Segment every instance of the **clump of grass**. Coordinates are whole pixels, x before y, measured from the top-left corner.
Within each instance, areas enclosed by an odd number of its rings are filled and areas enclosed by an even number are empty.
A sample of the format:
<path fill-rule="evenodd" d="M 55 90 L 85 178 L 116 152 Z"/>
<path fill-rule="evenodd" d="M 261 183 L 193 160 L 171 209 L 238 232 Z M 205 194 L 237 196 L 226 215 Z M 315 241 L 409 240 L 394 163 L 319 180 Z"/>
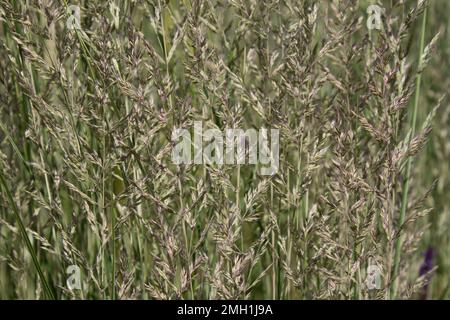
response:
<path fill-rule="evenodd" d="M 49 1 L 34 3 L 0 0 L 0 75 L 0 160 L 2 169 L 0 207 L 0 298 L 117 299 L 386 299 L 424 297 L 449 298 L 448 231 L 449 212 L 445 190 L 448 185 L 448 148 L 440 143 L 448 138 L 448 108 L 436 108 L 447 103 L 443 96 L 448 90 L 448 54 L 445 40 L 448 35 L 447 3 L 422 1 L 394 4 L 383 0 L 382 30 L 368 30 L 366 25 L 368 1 L 212 1 L 100 2 L 77 2 L 81 9 L 81 29 L 67 29 L 68 3 Z M 171 160 L 173 128 L 192 129 L 195 121 L 202 121 L 204 128 L 274 128 L 280 131 L 280 167 L 275 175 L 263 176 L 255 165 L 174 165 Z M 78 265 L 82 273 L 82 290 L 67 288 L 65 271 L 68 265 Z M 424 251 L 431 246 L 436 253 L 436 266 L 418 274 Z M 369 290 L 366 280 L 369 265 L 381 269 L 379 289 Z"/>

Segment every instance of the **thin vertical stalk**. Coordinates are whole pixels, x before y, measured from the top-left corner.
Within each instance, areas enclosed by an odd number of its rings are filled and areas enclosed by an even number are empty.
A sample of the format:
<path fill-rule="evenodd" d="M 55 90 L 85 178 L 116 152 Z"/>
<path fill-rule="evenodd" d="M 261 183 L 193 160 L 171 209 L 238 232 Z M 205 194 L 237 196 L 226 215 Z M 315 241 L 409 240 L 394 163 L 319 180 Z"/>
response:
<path fill-rule="evenodd" d="M 398 226 L 399 228 L 403 225 L 405 220 L 408 201 L 409 184 L 411 172 L 412 159 L 410 156 L 407 161 L 405 176 L 402 195 L 401 208 Z M 403 236 L 398 236 L 395 246 L 395 253 L 391 287 L 390 294 L 390 299 L 394 299 L 396 294 L 398 281 L 397 277 L 398 277 L 400 257 L 400 253 Z M 416 128 L 418 104 L 419 103 L 421 84 L 421 72 L 417 75 L 416 82 L 415 95 L 413 112 L 411 124 L 411 133 L 408 144 L 410 144 L 413 136 L 414 136 Z M 423 55 L 425 40 L 427 8 L 425 8 L 424 14 L 422 22 L 419 57 L 419 70 L 423 63 Z"/>
<path fill-rule="evenodd" d="M 44 293 L 48 299 L 55 300 L 55 296 L 48 283 L 43 273 L 41 268 L 35 251 L 28 237 L 24 224 L 20 215 L 19 210 L 13 199 L 10 191 L 4 178 L 2 173 L 0 171 L 0 181 L 6 194 L 11 207 L 16 217 L 17 223 L 18 223 L 20 232 L 25 242 L 29 252 L 32 258 L 33 262 L 41 281 L 43 287 Z"/>

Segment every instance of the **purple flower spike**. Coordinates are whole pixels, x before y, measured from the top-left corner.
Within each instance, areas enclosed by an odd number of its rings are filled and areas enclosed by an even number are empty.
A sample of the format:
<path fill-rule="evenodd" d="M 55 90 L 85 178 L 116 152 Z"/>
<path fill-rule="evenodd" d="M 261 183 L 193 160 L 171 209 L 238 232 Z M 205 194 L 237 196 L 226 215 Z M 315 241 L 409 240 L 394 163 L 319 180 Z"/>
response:
<path fill-rule="evenodd" d="M 435 254 L 433 247 L 429 246 L 424 256 L 424 260 L 419 270 L 419 276 L 423 276 L 430 272 L 432 270 L 433 266 L 433 262 Z M 425 282 L 422 288 L 420 296 L 420 299 L 424 300 L 427 299 L 429 283 L 430 283 L 431 277 L 429 274 L 428 276 L 426 276 Z"/>

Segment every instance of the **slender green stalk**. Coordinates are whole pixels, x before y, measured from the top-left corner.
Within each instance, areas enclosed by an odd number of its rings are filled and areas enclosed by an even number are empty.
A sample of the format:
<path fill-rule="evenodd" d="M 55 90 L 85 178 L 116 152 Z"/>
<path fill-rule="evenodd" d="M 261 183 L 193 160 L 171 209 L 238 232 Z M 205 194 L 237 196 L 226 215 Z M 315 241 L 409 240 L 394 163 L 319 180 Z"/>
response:
<path fill-rule="evenodd" d="M 28 237 L 24 224 L 20 215 L 19 210 L 13 199 L 13 198 L 5 180 L 2 173 L 0 171 L 0 181 L 7 196 L 9 202 L 14 213 L 16 217 L 17 222 L 19 226 L 20 232 L 27 246 L 29 252 L 31 256 L 35 267 L 37 271 L 43 286 L 44 293 L 48 299 L 54 300 L 55 298 L 54 294 L 47 281 L 43 273 L 34 249 Z"/>
<path fill-rule="evenodd" d="M 407 161 L 405 176 L 402 195 L 401 208 L 398 226 L 400 229 L 405 221 L 408 200 L 409 185 L 410 179 L 412 162 L 412 158 L 410 156 Z M 398 236 L 395 246 L 395 253 L 391 287 L 390 294 L 390 299 L 395 299 L 397 288 L 400 257 L 401 246 L 403 238 L 402 236 Z M 409 145 L 414 135 L 416 128 L 418 106 L 419 102 L 421 85 L 421 73 L 418 73 L 416 80 L 416 86 L 414 104 L 411 126 L 411 134 L 409 137 Z M 426 7 L 425 9 L 422 22 L 419 57 L 419 69 L 423 62 L 423 55 L 425 40 L 427 9 Z"/>

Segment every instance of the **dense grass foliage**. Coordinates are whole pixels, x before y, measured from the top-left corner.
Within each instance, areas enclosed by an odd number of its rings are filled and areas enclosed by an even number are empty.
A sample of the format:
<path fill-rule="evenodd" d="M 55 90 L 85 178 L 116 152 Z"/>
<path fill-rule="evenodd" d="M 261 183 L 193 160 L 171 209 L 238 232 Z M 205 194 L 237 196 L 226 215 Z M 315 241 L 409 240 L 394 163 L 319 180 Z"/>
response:
<path fill-rule="evenodd" d="M 450 298 L 450 213 L 449 202 L 450 112 L 448 98 L 450 71 L 450 2 L 443 0 L 426 1 L 300 0 L 202 0 L 102 1 L 0 0 L 0 299 L 151 299 L 379 299 Z M 201 121 L 205 129 L 250 128 L 274 128 L 280 130 L 279 171 L 273 175 L 260 175 L 259 165 L 174 164 L 171 158 L 174 128 L 193 130 L 194 121 Z M 367 7 L 374 3 L 383 8 L 380 30 L 367 28 Z M 68 267 L 74 265 L 81 269 L 81 289 L 67 287 Z M 80 7 L 80 29 L 68 28 L 67 21 L 73 15 L 70 4 Z M 370 289 L 367 280 L 370 267 L 378 267 L 379 287 Z"/>

